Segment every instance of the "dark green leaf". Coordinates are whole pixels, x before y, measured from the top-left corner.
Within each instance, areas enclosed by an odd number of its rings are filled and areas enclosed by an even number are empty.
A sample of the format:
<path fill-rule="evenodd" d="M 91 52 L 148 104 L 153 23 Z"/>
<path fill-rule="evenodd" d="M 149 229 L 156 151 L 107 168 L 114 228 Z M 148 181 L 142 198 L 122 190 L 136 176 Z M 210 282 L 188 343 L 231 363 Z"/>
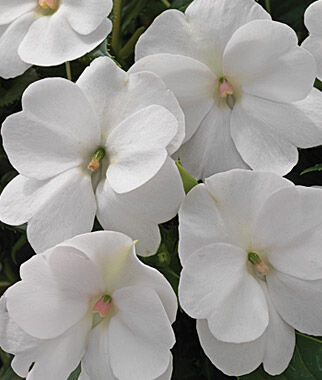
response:
<path fill-rule="evenodd" d="M 181 178 L 183 182 L 184 189 L 186 194 L 195 186 L 198 185 L 198 181 L 187 172 L 183 167 L 179 161 L 176 161 L 176 164 L 178 168 Z"/>
<path fill-rule="evenodd" d="M 0 371 L 0 379 L 3 380 L 17 380 L 22 379 L 22 378 L 15 374 L 11 367 L 7 367 L 9 368 L 2 368 Z"/>
<path fill-rule="evenodd" d="M 79 365 L 69 377 L 68 380 L 77 380 L 80 374 L 81 370 L 81 366 L 79 363 Z"/>
<path fill-rule="evenodd" d="M 309 168 L 304 170 L 304 171 L 301 172 L 301 175 L 304 174 L 311 172 L 320 171 L 322 171 L 322 164 L 317 164 L 314 166 Z"/>

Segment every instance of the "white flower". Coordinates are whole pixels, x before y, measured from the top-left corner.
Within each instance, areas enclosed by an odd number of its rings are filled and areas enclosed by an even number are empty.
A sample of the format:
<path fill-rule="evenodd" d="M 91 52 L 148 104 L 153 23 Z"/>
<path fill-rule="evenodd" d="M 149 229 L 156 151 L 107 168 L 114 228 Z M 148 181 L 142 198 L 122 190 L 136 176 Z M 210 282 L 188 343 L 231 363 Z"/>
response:
<path fill-rule="evenodd" d="M 79 1 L 71 0 L 1 0 L 0 9 L 0 77 L 9 78 L 22 74 L 25 70 L 33 64 L 44 66 L 57 65 L 77 58 L 92 50 L 105 39 L 112 29 L 112 23 L 107 17 L 111 11 L 113 4 L 112 0 L 83 0 Z"/>
<path fill-rule="evenodd" d="M 305 26 L 306 26 L 310 34 L 301 45 L 309 51 L 310 51 L 316 60 L 318 71 L 317 75 L 320 80 L 322 80 L 322 27 L 320 22 L 322 15 L 322 1 L 320 0 L 311 4 L 306 10 L 304 17 Z"/>
<path fill-rule="evenodd" d="M 236 169 L 229 172 L 217 174 L 207 179 L 205 184 L 198 185 L 190 191 L 179 212 L 179 231 L 180 235 L 179 252 L 183 268 L 179 289 L 180 304 L 188 314 L 197 320 L 197 328 L 201 344 L 207 355 L 218 368 L 229 375 L 241 375 L 251 372 L 263 361 L 265 371 L 273 375 L 280 373 L 285 370 L 292 356 L 295 343 L 294 329 L 312 335 L 322 335 L 322 251 L 322 190 L 296 186 L 275 174 Z"/>
<path fill-rule="evenodd" d="M 160 243 L 159 225 L 175 216 L 184 197 L 182 182 L 174 161 L 167 156 L 179 147 L 184 136 L 184 117 L 175 97 L 155 74 L 147 73 L 127 74 L 108 58 L 101 58 L 94 61 L 81 76 L 76 84 L 61 78 L 44 79 L 29 86 L 22 98 L 23 111 L 8 117 L 2 128 L 3 144 L 11 163 L 20 174 L 7 185 L 0 197 L 0 219 L 7 224 L 16 225 L 28 222 L 27 236 L 34 249 L 40 252 L 78 234 L 92 231 L 95 214 L 103 228 L 123 232 L 138 240 L 137 248 L 140 255 L 154 254 Z"/>
<path fill-rule="evenodd" d="M 78 236 L 32 258 L 21 266 L 20 273 L 22 280 L 9 288 L 1 299 L 0 318 L 0 344 L 3 349 L 16 355 L 11 365 L 17 374 L 31 380 L 66 380 L 71 372 L 82 362 L 83 377 L 92 380 L 133 380 L 170 379 L 172 369 L 171 348 L 176 341 L 171 326 L 175 319 L 177 307 L 176 297 L 170 285 L 158 271 L 141 263 L 136 257 L 133 241 L 124 234 L 108 231 L 100 231 Z"/>
<path fill-rule="evenodd" d="M 150 70 L 160 76 L 177 97 L 186 117 L 186 143 L 177 153 L 186 169 L 197 178 L 205 178 L 215 173 L 235 168 L 250 168 L 284 174 L 289 172 L 298 160 L 297 147 L 305 148 L 322 144 L 322 95 L 312 87 L 316 73 L 316 66 L 312 55 L 304 49 L 299 47 L 295 32 L 287 25 L 271 21 L 268 13 L 253 0 L 195 0 L 187 9 L 185 14 L 176 10 L 169 10 L 160 15 L 141 37 L 136 47 L 136 63 L 130 71 Z"/>

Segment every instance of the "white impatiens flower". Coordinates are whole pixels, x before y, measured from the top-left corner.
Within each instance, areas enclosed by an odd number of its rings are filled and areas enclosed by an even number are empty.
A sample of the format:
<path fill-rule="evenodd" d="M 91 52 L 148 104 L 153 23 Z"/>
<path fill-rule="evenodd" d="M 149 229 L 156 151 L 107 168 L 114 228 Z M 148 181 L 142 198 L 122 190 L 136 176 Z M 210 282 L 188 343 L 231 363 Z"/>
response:
<path fill-rule="evenodd" d="M 177 10 L 169 10 L 160 15 L 140 38 L 136 47 L 136 62 L 131 71 L 149 70 L 160 76 L 177 97 L 186 117 L 186 142 L 177 154 L 180 158 L 184 167 L 196 178 L 205 178 L 215 173 L 235 168 L 248 168 L 285 174 L 297 163 L 298 157 L 297 147 L 305 148 L 322 144 L 322 93 L 312 88 L 316 72 L 316 66 L 312 55 L 306 50 L 299 47 L 296 33 L 287 25 L 271 21 L 269 14 L 253 0 L 194 0 L 184 13 Z"/>
<path fill-rule="evenodd" d="M 93 49 L 103 41 L 112 29 L 112 23 L 107 17 L 111 11 L 113 4 L 112 0 L 5 0 L 1 0 L 0 5 L 0 77 L 9 78 L 22 74 L 29 67 L 33 64 L 43 66 L 51 66 L 60 64 L 80 57 Z"/>
<path fill-rule="evenodd" d="M 316 60 L 318 70 L 317 71 L 317 75 L 320 80 L 322 80 L 322 26 L 320 21 L 322 16 L 322 1 L 320 0 L 311 4 L 307 9 L 304 15 L 304 21 L 310 35 L 305 40 L 301 45 L 309 51 L 310 51 Z"/>
<path fill-rule="evenodd" d="M 17 374 L 31 380 L 66 380 L 71 372 L 81 363 L 83 373 L 80 378 L 94 380 L 156 380 L 170 380 L 172 370 L 172 357 L 170 349 L 176 341 L 171 326 L 175 319 L 177 308 L 176 296 L 167 280 L 156 270 L 143 264 L 137 259 L 133 241 L 124 234 L 110 231 L 100 231 L 78 236 L 31 258 L 20 267 L 21 281 L 10 287 L 0 301 L 0 346 L 5 350 L 15 355 L 11 365 Z"/>
<path fill-rule="evenodd" d="M 22 111 L 7 118 L 2 127 L 3 144 L 10 161 L 20 174 L 7 185 L 0 197 L 0 219 L 7 224 L 20 225 L 28 221 L 27 236 L 34 249 L 40 252 L 78 234 L 92 231 L 95 214 L 103 228 L 123 232 L 138 240 L 137 249 L 140 255 L 149 255 L 155 253 L 160 243 L 159 225 L 175 216 L 184 197 L 183 185 L 174 161 L 169 157 L 180 145 L 184 137 L 184 117 L 175 97 L 154 73 L 128 74 L 122 70 L 109 58 L 99 58 L 83 73 L 76 84 L 61 78 L 44 79 L 29 86 L 22 98 Z"/>
<path fill-rule="evenodd" d="M 294 329 L 312 335 L 322 335 L 322 190 L 297 186 L 273 173 L 236 169 L 231 171 L 214 175 L 190 191 L 179 212 L 179 253 L 183 267 L 179 288 L 179 298 L 182 307 L 190 316 L 197 319 L 197 329 L 202 347 L 215 366 L 230 375 L 241 375 L 251 372 L 262 363 L 266 371 L 275 376 L 287 368 L 295 346 Z"/>

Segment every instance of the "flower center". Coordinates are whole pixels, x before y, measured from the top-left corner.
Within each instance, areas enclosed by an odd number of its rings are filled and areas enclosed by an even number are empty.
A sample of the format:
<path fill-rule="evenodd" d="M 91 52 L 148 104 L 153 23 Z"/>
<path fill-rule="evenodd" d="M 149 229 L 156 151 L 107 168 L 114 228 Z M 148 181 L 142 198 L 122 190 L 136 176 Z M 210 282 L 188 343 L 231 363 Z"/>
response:
<path fill-rule="evenodd" d="M 249 252 L 248 255 L 248 260 L 253 266 L 253 268 L 256 274 L 257 274 L 260 276 L 265 276 L 267 275 L 269 271 L 269 267 L 267 265 L 260 257 L 256 252 Z"/>
<path fill-rule="evenodd" d="M 57 10 L 59 5 L 59 0 L 38 0 L 38 3 L 40 7 L 46 10 Z"/>
<path fill-rule="evenodd" d="M 235 103 L 234 90 L 232 85 L 225 76 L 221 76 L 218 80 L 218 90 L 220 98 L 226 99 L 226 102 L 228 106 L 232 109 Z"/>
<path fill-rule="evenodd" d="M 106 295 L 101 297 L 95 304 L 92 310 L 93 312 L 94 313 L 98 313 L 102 319 L 103 318 L 109 313 L 109 312 L 111 308 L 112 298 L 110 295 L 106 294 Z"/>
<path fill-rule="evenodd" d="M 103 158 L 105 157 L 106 153 L 104 148 L 98 148 L 94 154 L 91 161 L 88 166 L 88 169 L 92 171 L 93 172 L 97 172 L 97 171 L 100 167 L 100 163 Z"/>

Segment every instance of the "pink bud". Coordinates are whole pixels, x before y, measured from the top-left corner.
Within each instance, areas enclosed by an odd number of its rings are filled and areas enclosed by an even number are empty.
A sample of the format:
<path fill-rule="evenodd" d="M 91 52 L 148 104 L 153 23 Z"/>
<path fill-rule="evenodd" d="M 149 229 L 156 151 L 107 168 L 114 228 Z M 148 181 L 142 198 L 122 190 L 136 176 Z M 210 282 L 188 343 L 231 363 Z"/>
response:
<path fill-rule="evenodd" d="M 58 7 L 59 0 L 38 0 L 39 7 L 40 6 L 44 8 L 49 8 L 53 10 L 57 9 Z"/>
<path fill-rule="evenodd" d="M 92 310 L 95 313 L 99 313 L 102 318 L 106 316 L 110 310 L 111 308 L 111 297 L 107 295 L 102 297 L 97 301 Z"/>
<path fill-rule="evenodd" d="M 266 276 L 268 273 L 269 272 L 269 268 L 264 261 L 261 260 L 259 263 L 253 265 L 255 271 L 264 276 Z"/>
<path fill-rule="evenodd" d="M 228 95 L 233 95 L 234 91 L 232 86 L 230 82 L 224 77 L 220 77 L 218 80 L 218 85 L 219 93 L 220 97 L 224 98 Z"/>

